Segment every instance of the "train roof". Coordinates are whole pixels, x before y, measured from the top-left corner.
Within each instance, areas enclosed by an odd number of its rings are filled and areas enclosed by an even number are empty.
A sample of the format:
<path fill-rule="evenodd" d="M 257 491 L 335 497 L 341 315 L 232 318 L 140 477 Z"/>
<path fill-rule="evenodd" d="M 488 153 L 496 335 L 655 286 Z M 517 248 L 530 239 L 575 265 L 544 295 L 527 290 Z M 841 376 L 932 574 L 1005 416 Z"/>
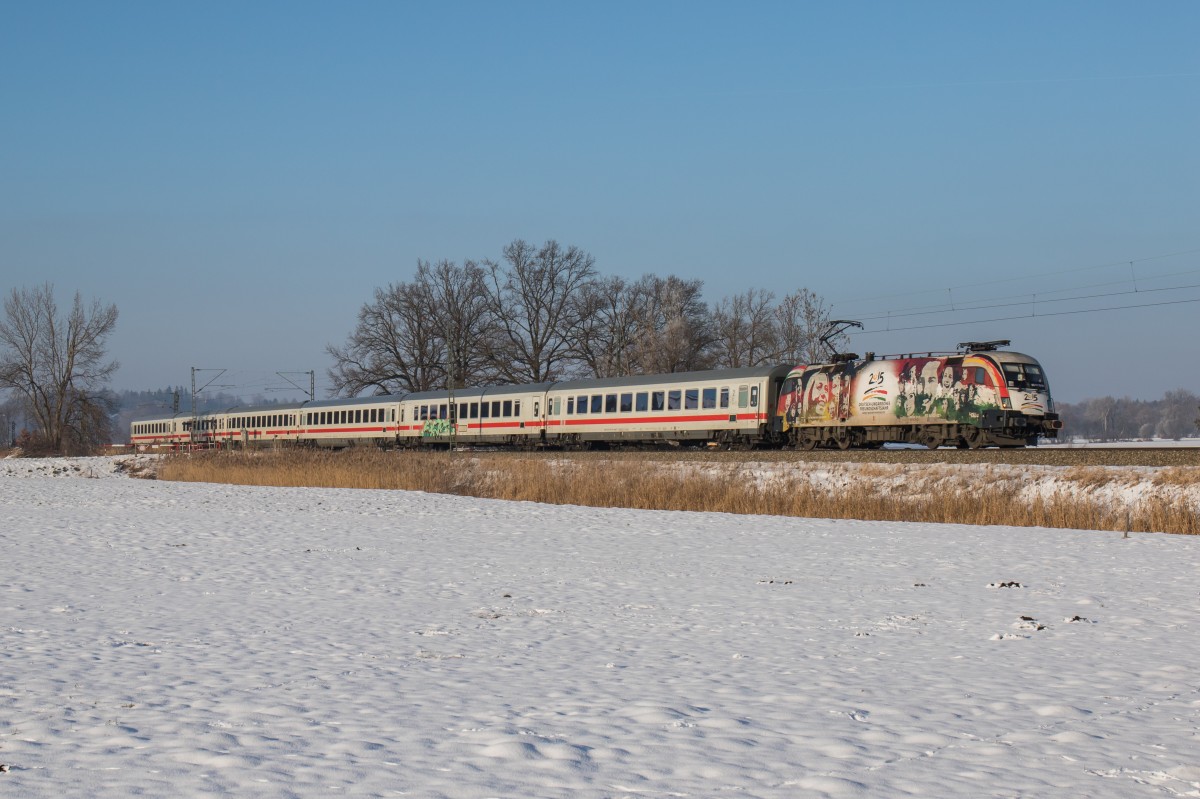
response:
<path fill-rule="evenodd" d="M 257 405 L 235 406 L 223 411 L 215 412 L 218 414 L 225 414 L 272 413 L 278 411 L 296 410 L 306 406 L 306 403 L 300 402 L 291 402 L 266 405 Z M 199 415 L 203 416 L 215 415 L 212 413 Z"/>
<path fill-rule="evenodd" d="M 393 403 L 406 399 L 405 395 L 375 395 L 366 397 L 334 398 L 306 402 L 298 404 L 294 407 L 306 409 L 337 407 L 375 405 Z"/>
<path fill-rule="evenodd" d="M 585 390 L 603 388 L 636 387 L 674 383 L 716 381 L 727 381 L 732 382 L 767 377 L 777 374 L 784 375 L 792 368 L 786 364 L 734 369 L 723 369 L 608 378 L 567 381 L 553 384 L 553 390 Z"/>

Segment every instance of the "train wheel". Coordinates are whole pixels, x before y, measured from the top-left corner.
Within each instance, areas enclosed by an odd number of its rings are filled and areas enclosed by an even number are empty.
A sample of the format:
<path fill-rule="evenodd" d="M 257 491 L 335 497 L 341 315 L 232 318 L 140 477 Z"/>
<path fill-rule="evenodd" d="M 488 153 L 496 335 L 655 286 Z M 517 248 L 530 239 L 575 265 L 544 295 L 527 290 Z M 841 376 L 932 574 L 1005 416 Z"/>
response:
<path fill-rule="evenodd" d="M 807 451 L 814 450 L 819 442 L 811 433 L 806 432 L 802 433 L 797 443 L 797 448 Z"/>
<path fill-rule="evenodd" d="M 958 445 L 961 448 L 977 449 L 987 445 L 987 437 L 983 430 L 972 426 L 965 429 Z"/>
<path fill-rule="evenodd" d="M 848 435 L 835 439 L 836 446 L 841 450 L 846 450 L 850 448 L 852 443 L 852 438 Z"/>
<path fill-rule="evenodd" d="M 934 450 L 940 448 L 945 442 L 943 436 L 938 433 L 932 431 L 928 431 L 920 436 L 918 443 L 923 445 L 929 449 Z"/>

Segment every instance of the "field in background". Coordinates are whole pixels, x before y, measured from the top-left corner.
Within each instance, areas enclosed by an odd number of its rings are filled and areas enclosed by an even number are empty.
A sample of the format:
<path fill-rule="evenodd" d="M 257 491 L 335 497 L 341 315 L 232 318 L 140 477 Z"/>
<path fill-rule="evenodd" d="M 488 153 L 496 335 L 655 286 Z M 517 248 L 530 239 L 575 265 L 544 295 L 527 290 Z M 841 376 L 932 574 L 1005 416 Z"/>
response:
<path fill-rule="evenodd" d="M 938 464 L 826 463 L 797 460 L 713 462 L 701 459 L 669 460 L 654 456 L 586 457 L 492 453 L 403 453 L 357 450 L 339 452 L 292 450 L 275 452 L 194 454 L 169 457 L 156 470 L 160 479 L 247 485 L 417 490 L 466 496 L 587 506 L 873 520 L 1200 534 L 1200 467 L 1184 466 L 1147 470 L 1092 466 L 1068 468 Z"/>

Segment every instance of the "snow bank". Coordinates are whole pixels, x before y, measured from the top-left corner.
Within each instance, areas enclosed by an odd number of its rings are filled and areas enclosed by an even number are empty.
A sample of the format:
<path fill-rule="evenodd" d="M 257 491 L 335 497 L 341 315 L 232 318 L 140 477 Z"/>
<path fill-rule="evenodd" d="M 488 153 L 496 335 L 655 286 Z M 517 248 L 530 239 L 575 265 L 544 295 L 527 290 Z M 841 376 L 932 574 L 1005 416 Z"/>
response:
<path fill-rule="evenodd" d="M 1200 698 L 1196 539 L 1179 536 L 853 522 L 558 507 L 399 492 L 255 488 L 134 481 L 0 477 L 0 763 L 0 794 L 27 797 L 156 795 L 512 797 L 711 796 L 1167 796 L 1200 794 Z"/>

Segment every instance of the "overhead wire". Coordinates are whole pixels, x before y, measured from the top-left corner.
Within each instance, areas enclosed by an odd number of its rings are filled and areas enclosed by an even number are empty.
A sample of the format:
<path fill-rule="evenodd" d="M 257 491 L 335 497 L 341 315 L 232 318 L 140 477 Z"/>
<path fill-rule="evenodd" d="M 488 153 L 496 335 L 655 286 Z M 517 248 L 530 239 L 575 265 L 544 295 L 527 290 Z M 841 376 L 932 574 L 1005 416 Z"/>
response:
<path fill-rule="evenodd" d="M 848 300 L 831 304 L 831 308 L 875 300 L 914 296 L 945 292 L 947 299 L 938 303 L 913 305 L 857 316 L 859 321 L 875 322 L 885 321 L 885 327 L 848 334 L 853 336 L 875 333 L 967 325 L 999 321 L 1102 312 L 1127 309 L 1200 302 L 1200 298 L 1168 301 L 1159 303 L 1129 303 L 1098 308 L 1080 308 L 1056 311 L 1039 311 L 1038 305 L 1042 306 L 1168 291 L 1181 291 L 1200 288 L 1198 283 L 1167 286 L 1147 286 L 1170 278 L 1200 273 L 1200 269 L 1189 269 L 1139 277 L 1135 264 L 1198 253 L 1200 248 L 1196 248 L 1031 275 L 1015 276 L 945 287 L 933 287 L 917 291 Z M 1050 289 L 965 300 L 961 295 L 963 290 L 1034 279 L 1042 281 L 1049 277 L 1125 266 L 1129 267 L 1129 276 L 1120 279 Z M 985 319 L 974 318 L 899 327 L 893 326 L 892 321 L 939 315 L 948 315 L 1016 307 L 1030 305 L 1029 313 Z M 1090 289 L 1100 289 L 1112 286 L 1131 286 L 1123 290 L 1086 293 Z M 961 293 L 956 299 L 955 290 Z"/>
<path fill-rule="evenodd" d="M 896 332 L 987 323 L 991 322 L 1050 317 L 1141 308 L 1177 305 L 1200 302 L 1200 297 L 1189 299 L 1096 308 L 1068 310 L 1040 314 L 1034 313 L 984 319 L 973 319 L 951 322 L 872 330 L 864 330 L 846 334 L 852 336 L 892 332 Z"/>
<path fill-rule="evenodd" d="M 881 299 L 894 299 L 900 297 L 915 296 L 946 291 L 951 292 L 959 290 L 1019 281 L 1039 280 L 1048 277 L 1123 266 L 1191 254 L 1200 253 L 1200 248 L 1191 249 L 1115 261 L 1034 274 L 1027 274 L 971 283 L 966 283 L 953 286 L 932 286 L 928 288 L 898 293 L 854 298 L 833 302 L 830 307 L 835 307 Z"/>

